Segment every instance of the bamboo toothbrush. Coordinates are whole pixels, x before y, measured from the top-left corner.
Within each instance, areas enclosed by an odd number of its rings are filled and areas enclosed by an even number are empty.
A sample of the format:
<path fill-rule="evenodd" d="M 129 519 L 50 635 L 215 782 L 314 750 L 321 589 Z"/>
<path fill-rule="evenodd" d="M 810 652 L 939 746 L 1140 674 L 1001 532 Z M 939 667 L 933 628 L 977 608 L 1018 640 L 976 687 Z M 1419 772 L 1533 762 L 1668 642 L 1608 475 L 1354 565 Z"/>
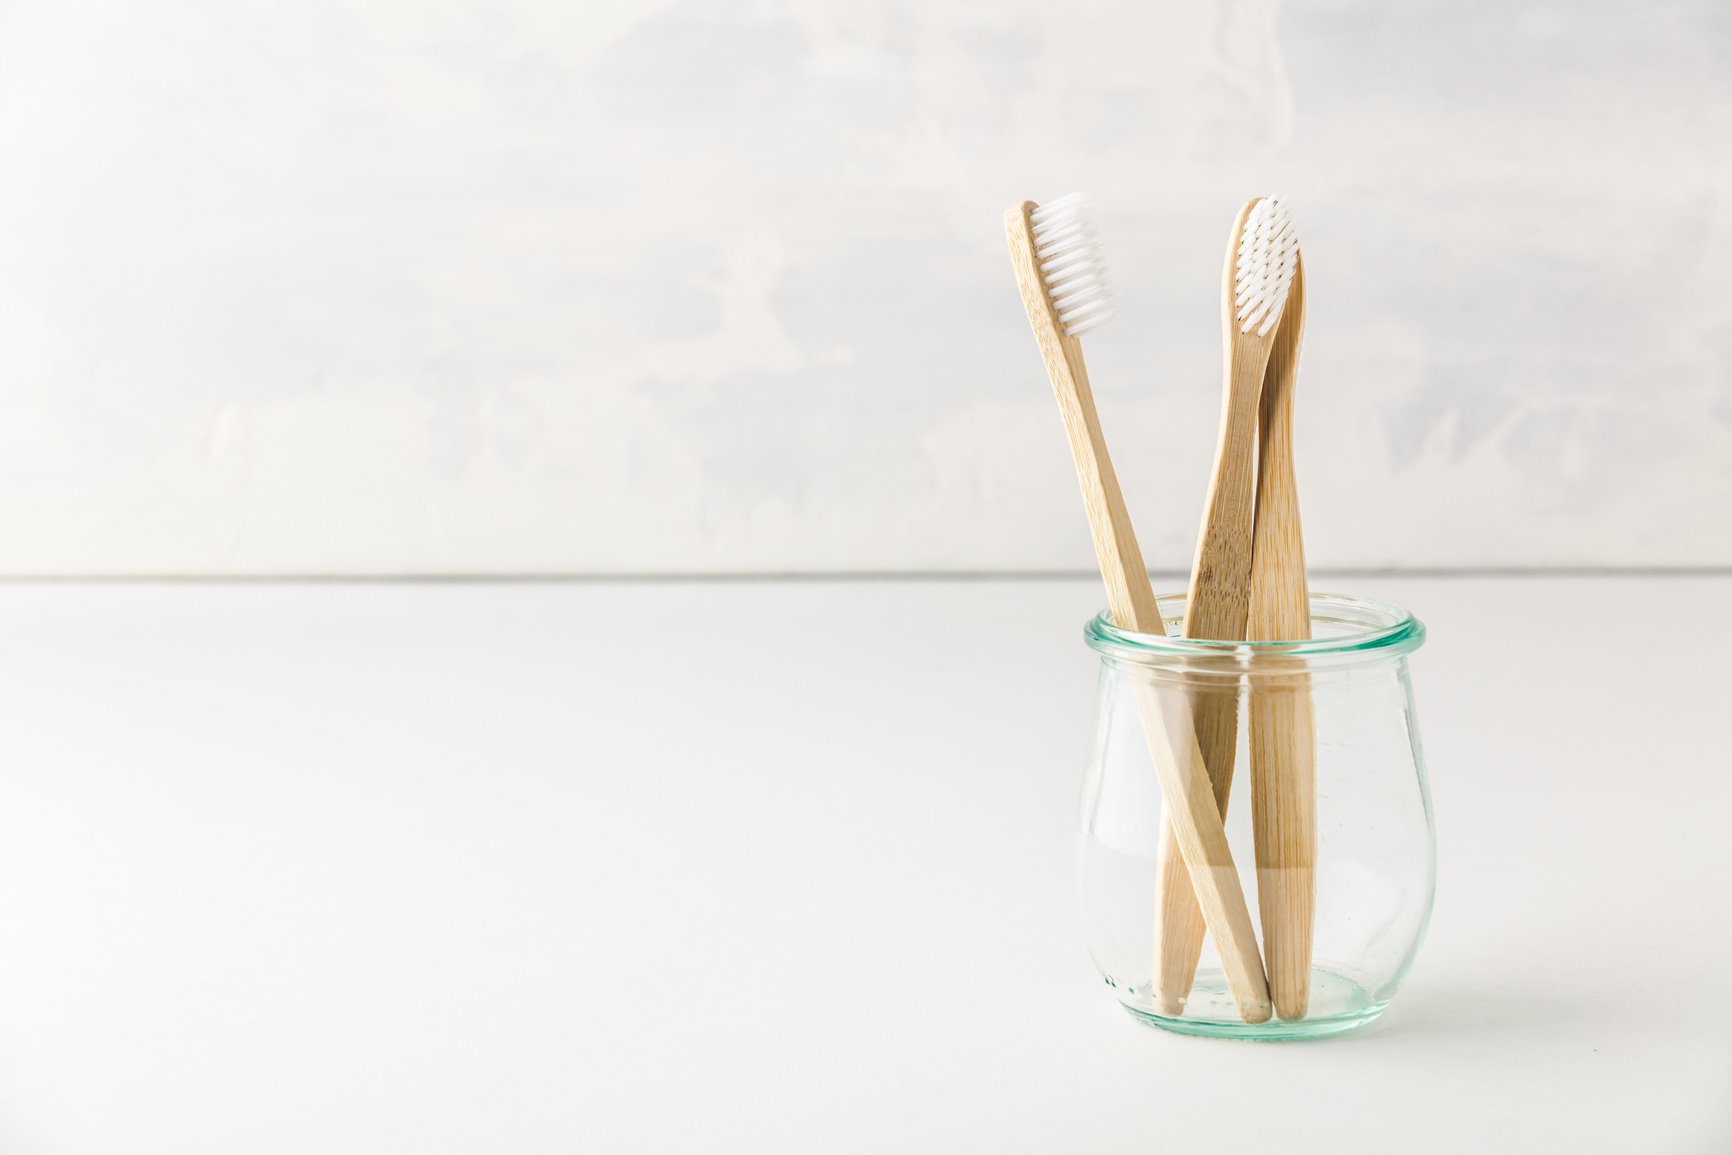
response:
<path fill-rule="evenodd" d="M 1112 319 L 1112 303 L 1099 240 L 1087 199 L 1074 193 L 1042 207 L 1027 201 L 1006 210 L 1006 232 L 1020 292 L 1058 401 L 1070 443 L 1112 616 L 1121 629 L 1164 634 L 1165 628 L 1107 450 L 1077 338 Z M 1271 1016 L 1266 979 L 1251 920 L 1186 704 L 1165 701 L 1151 684 L 1137 688 L 1139 710 L 1175 842 L 1192 869 L 1201 918 L 1218 945 L 1232 994 L 1246 1023 L 1264 1022 Z"/>
<path fill-rule="evenodd" d="M 1258 679 L 1248 698 L 1252 801 L 1259 902 L 1269 982 L 1276 1013 L 1284 1020 L 1303 1019 L 1307 1011 L 1314 922 L 1315 804 L 1315 720 L 1307 675 L 1301 671 Z M 1290 293 L 1278 327 L 1261 400 L 1257 493 L 1248 638 L 1255 641 L 1286 641 L 1310 638 L 1308 591 L 1293 463 L 1293 398 L 1304 319 L 1302 259 L 1297 258 Z"/>
<path fill-rule="evenodd" d="M 1239 212 L 1230 235 L 1223 278 L 1224 400 L 1215 461 L 1191 577 L 1183 634 L 1191 639 L 1244 640 L 1249 608 L 1257 422 L 1263 382 L 1297 254 L 1289 215 L 1278 198 L 1264 197 L 1248 202 Z M 1162 847 L 1156 926 L 1155 1002 L 1163 1015 L 1182 1016 L 1200 958 L 1205 927 L 1183 849 L 1169 836 Z M 1226 814 L 1232 780 L 1238 724 L 1237 692 L 1193 696 L 1194 733 L 1209 775 L 1219 815 Z"/>

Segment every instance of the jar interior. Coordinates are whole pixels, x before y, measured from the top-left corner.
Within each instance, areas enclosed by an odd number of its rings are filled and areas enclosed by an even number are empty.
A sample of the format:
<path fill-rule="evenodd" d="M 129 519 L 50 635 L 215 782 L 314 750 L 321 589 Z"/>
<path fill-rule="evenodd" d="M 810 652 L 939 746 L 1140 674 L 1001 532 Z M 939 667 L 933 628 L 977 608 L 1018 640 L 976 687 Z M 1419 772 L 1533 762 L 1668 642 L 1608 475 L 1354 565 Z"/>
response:
<path fill-rule="evenodd" d="M 1260 673 L 1232 643 L 1213 643 L 1217 663 L 1198 662 L 1196 644 L 1174 637 L 1147 645 L 1091 632 L 1089 643 L 1103 655 L 1096 745 L 1084 791 L 1077 859 L 1079 894 L 1090 951 L 1105 981 L 1125 1007 L 1144 1021 L 1181 1033 L 1262 1038 L 1311 1038 L 1353 1029 L 1377 1017 L 1406 974 L 1429 919 L 1434 872 L 1431 813 L 1405 658 L 1423 637 L 1423 626 L 1399 608 L 1331 595 L 1315 595 L 1312 612 L 1320 634 L 1303 676 Z M 1307 695 L 1315 722 L 1315 847 L 1309 870 L 1314 884 L 1315 932 L 1310 964 L 1309 1008 L 1302 1018 L 1251 1025 L 1242 1021 L 1211 938 L 1207 940 L 1181 1016 L 1157 1012 L 1154 987 L 1155 921 L 1165 821 L 1164 805 L 1139 712 L 1139 700 L 1151 693 L 1194 713 L 1212 700 L 1238 712 L 1223 827 L 1262 948 L 1259 887 L 1295 877 L 1259 871 L 1253 812 L 1258 759 L 1249 734 L 1250 704 L 1258 693 L 1294 691 Z M 1162 600 L 1175 619 L 1183 614 L 1183 596 Z"/>

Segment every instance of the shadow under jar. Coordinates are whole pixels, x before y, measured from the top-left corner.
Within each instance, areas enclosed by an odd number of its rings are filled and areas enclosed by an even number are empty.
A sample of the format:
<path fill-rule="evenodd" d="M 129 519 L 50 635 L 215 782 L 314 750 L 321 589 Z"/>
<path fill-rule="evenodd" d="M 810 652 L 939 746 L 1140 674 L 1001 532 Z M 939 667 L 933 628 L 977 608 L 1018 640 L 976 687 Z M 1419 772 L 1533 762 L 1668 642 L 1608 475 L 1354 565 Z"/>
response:
<path fill-rule="evenodd" d="M 1430 916 L 1434 887 L 1434 829 L 1406 659 L 1425 640 L 1424 626 L 1408 612 L 1391 604 L 1340 595 L 1311 595 L 1312 639 L 1298 642 L 1220 642 L 1120 631 L 1103 612 L 1085 627 L 1086 642 L 1101 655 L 1099 724 L 1082 796 L 1078 853 L 1079 893 L 1090 955 L 1123 1006 L 1145 1022 L 1185 1034 L 1272 1039 L 1318 1037 L 1354 1029 L 1375 1019 L 1399 988 L 1417 952 Z M 1177 1014 L 1162 1013 L 1154 978 L 1165 811 L 1139 709 L 1139 698 L 1151 695 L 1182 716 L 1211 706 L 1238 713 L 1238 734 L 1225 823 L 1228 842 L 1265 957 L 1269 956 L 1259 904 L 1298 889 L 1312 894 L 1314 919 L 1287 919 L 1311 924 L 1308 995 L 1303 1016 L 1249 1024 L 1241 1018 L 1213 942 L 1205 938 L 1194 980 Z M 1272 780 L 1271 766 L 1290 776 L 1299 763 L 1298 789 L 1277 805 L 1260 800 L 1265 817 L 1278 809 L 1288 848 L 1279 857 L 1267 847 L 1261 872 L 1253 821 L 1254 785 Z M 1252 716 L 1267 717 L 1282 717 L 1280 739 L 1314 751 L 1308 783 L 1301 758 L 1275 756 L 1269 739 L 1251 740 Z M 1184 595 L 1159 598 L 1164 623 L 1176 635 L 1185 612 Z"/>

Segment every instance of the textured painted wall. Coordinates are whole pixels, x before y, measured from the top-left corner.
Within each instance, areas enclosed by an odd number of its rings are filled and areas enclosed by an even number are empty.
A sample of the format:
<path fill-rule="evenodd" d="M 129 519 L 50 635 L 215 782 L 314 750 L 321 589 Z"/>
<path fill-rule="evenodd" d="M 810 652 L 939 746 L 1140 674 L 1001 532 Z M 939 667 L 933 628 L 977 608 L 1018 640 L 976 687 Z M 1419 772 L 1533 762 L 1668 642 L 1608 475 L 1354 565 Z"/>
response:
<path fill-rule="evenodd" d="M 1122 320 L 1088 342 L 1098 392 L 1151 565 L 1187 564 L 1214 436 L 1219 370 L 1217 282 L 1225 233 L 1241 198 L 1271 189 L 1291 197 L 1306 246 L 1310 316 L 1298 425 L 1312 563 L 1393 566 L 1732 564 L 1732 11 L 1723 3 L 1101 1 L 1086 3 L 362 2 L 16 0 L 0 8 L 0 572 L 710 571 L 1087 568 L 1092 562 L 1060 428 L 1009 275 L 998 219 L 1006 203 L 1085 187 L 1096 194 L 1122 291 Z"/>

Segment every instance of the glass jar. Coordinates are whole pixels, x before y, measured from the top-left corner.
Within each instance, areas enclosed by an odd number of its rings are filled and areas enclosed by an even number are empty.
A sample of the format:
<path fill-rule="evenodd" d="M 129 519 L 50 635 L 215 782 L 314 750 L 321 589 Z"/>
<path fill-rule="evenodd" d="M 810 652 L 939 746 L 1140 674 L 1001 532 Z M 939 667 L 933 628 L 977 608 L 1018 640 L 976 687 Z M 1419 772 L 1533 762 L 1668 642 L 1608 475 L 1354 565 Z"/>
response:
<path fill-rule="evenodd" d="M 1146 1022 L 1185 1034 L 1263 1038 L 1319 1038 L 1372 1022 L 1399 988 L 1417 952 L 1429 919 L 1434 889 L 1434 830 L 1406 660 L 1425 640 L 1424 625 L 1398 606 L 1354 597 L 1314 593 L 1310 599 L 1312 639 L 1299 642 L 1220 642 L 1118 630 L 1104 612 L 1086 626 L 1085 639 L 1101 656 L 1098 729 L 1082 795 L 1079 840 L 1079 891 L 1088 946 L 1099 971 L 1125 1008 Z M 1212 935 L 1204 937 L 1190 989 L 1172 975 L 1191 973 L 1179 933 L 1158 949 L 1159 927 L 1173 925 L 1174 894 L 1161 892 L 1163 856 L 1170 854 L 1164 807 L 1139 709 L 1158 697 L 1170 718 L 1225 718 L 1235 733 L 1233 766 L 1208 766 L 1219 805 L 1225 796 L 1225 831 L 1264 959 L 1272 924 L 1281 942 L 1286 978 L 1269 1020 L 1248 1024 L 1231 993 Z M 1180 629 L 1187 599 L 1173 594 L 1157 600 L 1170 635 Z M 1156 983 L 1156 949 L 1164 950 L 1167 980 Z M 1309 952 L 1293 947 L 1309 935 Z"/>

